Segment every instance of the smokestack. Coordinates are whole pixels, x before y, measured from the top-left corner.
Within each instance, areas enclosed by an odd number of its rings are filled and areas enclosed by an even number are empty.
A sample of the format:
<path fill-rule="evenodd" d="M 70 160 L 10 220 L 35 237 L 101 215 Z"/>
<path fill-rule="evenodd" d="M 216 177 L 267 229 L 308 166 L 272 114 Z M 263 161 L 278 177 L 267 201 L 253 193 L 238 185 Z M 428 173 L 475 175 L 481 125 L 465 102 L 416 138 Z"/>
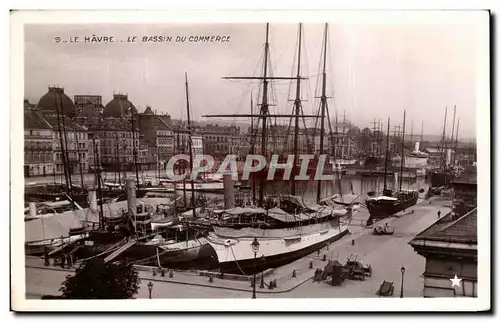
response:
<path fill-rule="evenodd" d="M 136 221 L 135 219 L 137 210 L 136 203 L 136 193 L 135 178 L 131 177 L 126 179 L 126 189 L 127 199 L 128 213 L 130 217 L 134 216 L 134 227 L 136 227 Z"/>
<path fill-rule="evenodd" d="M 30 202 L 29 205 L 29 212 L 30 216 L 35 216 L 37 215 L 36 210 L 36 203 L 34 202 Z"/>
<path fill-rule="evenodd" d="M 88 189 L 88 196 L 89 208 L 91 212 L 96 213 L 98 212 L 97 205 L 97 195 L 96 190 L 94 186 L 93 186 L 89 188 Z"/>
<path fill-rule="evenodd" d="M 416 142 L 415 143 L 415 152 L 419 152 L 420 142 L 418 141 Z"/>
<path fill-rule="evenodd" d="M 231 173 L 224 173 L 223 175 L 224 195 L 224 199 L 225 209 L 230 209 L 235 207 L 234 192 L 234 188 L 233 184 L 232 175 Z"/>

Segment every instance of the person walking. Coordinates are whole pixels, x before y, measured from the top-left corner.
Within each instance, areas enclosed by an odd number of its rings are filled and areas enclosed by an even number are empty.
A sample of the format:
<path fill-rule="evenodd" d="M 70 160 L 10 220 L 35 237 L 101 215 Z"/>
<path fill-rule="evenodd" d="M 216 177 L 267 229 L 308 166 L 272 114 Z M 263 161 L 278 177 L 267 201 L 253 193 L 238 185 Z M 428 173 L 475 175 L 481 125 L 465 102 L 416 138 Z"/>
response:
<path fill-rule="evenodd" d="M 441 213 L 439 209 L 437 213 L 438 219 L 440 219 Z"/>

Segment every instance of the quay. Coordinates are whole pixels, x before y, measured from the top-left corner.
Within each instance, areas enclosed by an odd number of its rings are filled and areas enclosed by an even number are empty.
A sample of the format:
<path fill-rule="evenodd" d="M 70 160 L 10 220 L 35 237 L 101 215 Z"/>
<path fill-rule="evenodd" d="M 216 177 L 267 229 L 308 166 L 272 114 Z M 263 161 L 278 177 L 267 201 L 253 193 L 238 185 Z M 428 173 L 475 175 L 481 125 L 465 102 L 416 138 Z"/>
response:
<path fill-rule="evenodd" d="M 264 275 L 264 288 L 260 288 L 261 281 L 258 273 L 256 285 L 257 298 L 284 298 L 377 297 L 376 292 L 384 280 L 394 283 L 394 297 L 399 298 L 401 286 L 401 267 L 405 267 L 403 290 L 405 297 L 422 297 L 424 285 L 422 274 L 425 269 L 425 258 L 416 253 L 408 243 L 411 239 L 438 219 L 437 212 L 449 213 L 452 200 L 435 196 L 427 200 L 421 199 L 416 205 L 378 223 L 387 223 L 396 228 L 394 235 L 373 235 L 371 228 L 363 227 L 369 214 L 362 208 L 349 225 L 350 234 L 322 249 L 287 265 L 266 271 Z M 162 277 L 159 273 L 153 276 L 152 267 L 139 267 L 140 288 L 136 298 L 145 299 L 149 297 L 147 282 L 153 282 L 152 298 L 250 298 L 252 289 L 249 277 L 242 276 L 236 277 L 226 276 L 221 280 L 216 272 L 212 283 L 207 274 L 194 271 L 175 271 L 172 277 L 167 273 Z M 59 289 L 67 274 L 72 273 L 70 270 L 52 266 L 47 267 L 43 265 L 43 259 L 26 257 L 26 299 L 39 299 L 44 295 L 60 295 Z M 338 259 L 342 264 L 350 254 L 357 254 L 364 264 L 370 264 L 374 273 L 363 281 L 347 280 L 339 286 L 333 286 L 326 282 L 313 282 L 312 278 L 316 269 L 325 267 L 329 260 Z M 277 287 L 269 290 L 266 285 L 272 280 L 276 280 Z M 326 261 L 322 260 L 326 255 Z"/>

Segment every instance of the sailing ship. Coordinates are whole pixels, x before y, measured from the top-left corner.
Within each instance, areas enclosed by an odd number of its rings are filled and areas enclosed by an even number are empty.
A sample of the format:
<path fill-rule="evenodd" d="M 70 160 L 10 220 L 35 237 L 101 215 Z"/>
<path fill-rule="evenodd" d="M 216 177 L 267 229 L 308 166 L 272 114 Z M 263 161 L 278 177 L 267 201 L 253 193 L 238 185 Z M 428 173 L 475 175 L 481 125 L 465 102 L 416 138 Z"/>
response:
<path fill-rule="evenodd" d="M 297 86 L 296 97 L 294 107 L 294 115 L 285 117 L 295 118 L 294 149 L 294 163 L 292 168 L 291 195 L 281 195 L 264 197 L 264 191 L 265 185 L 264 178 L 267 173 L 266 168 L 257 177 L 260 182 L 258 207 L 226 209 L 221 215 L 228 217 L 213 225 L 213 230 L 206 239 L 215 251 L 221 272 L 246 273 L 253 273 L 271 267 L 280 266 L 312 252 L 323 246 L 340 238 L 348 233 L 347 229 L 338 218 L 347 214 L 347 209 L 307 202 L 303 198 L 294 195 L 295 191 L 294 173 L 297 167 L 298 143 L 298 123 L 299 117 L 308 117 L 301 114 L 300 85 L 300 62 L 302 27 L 299 23 L 297 77 L 268 77 L 269 37 L 269 23 L 266 23 L 266 39 L 264 47 L 264 65 L 263 76 L 249 78 L 262 80 L 263 86 L 262 102 L 260 106 L 260 113 L 256 116 L 262 120 L 261 154 L 267 155 L 266 125 L 268 117 L 283 117 L 283 115 L 273 115 L 269 114 L 268 91 L 269 81 L 283 79 L 296 80 Z M 323 153 L 324 137 L 323 133 L 326 108 L 326 52 L 327 46 L 328 24 L 325 24 L 323 50 L 323 88 L 321 100 L 321 112 L 320 153 Z M 256 254 L 252 250 L 252 243 L 256 241 L 260 242 L 259 259 L 258 265 L 255 261 Z M 242 115 L 210 115 L 210 117 L 237 117 Z M 318 181 L 318 201 L 321 195 L 321 181 Z M 247 79 L 250 77 L 226 77 L 232 79 Z"/>
<path fill-rule="evenodd" d="M 456 106 L 454 106 L 453 120 L 453 124 L 451 132 L 451 138 L 449 141 L 446 136 L 447 106 L 445 110 L 445 115 L 442 138 L 440 145 L 440 162 L 439 167 L 429 171 L 429 180 L 430 188 L 429 190 L 432 194 L 432 190 L 436 188 L 450 188 L 452 180 L 456 177 L 458 173 L 458 169 L 453 167 L 453 159 L 452 146 L 454 142 L 455 146 L 455 153 L 458 141 L 458 131 L 459 123 L 457 123 L 456 140 L 457 141 L 453 142 L 454 137 L 455 118 L 456 110 Z"/>
<path fill-rule="evenodd" d="M 387 161 L 385 162 L 384 183 L 384 187 L 382 195 L 370 197 L 366 199 L 365 203 L 370 215 L 367 221 L 367 227 L 373 224 L 375 220 L 379 220 L 388 217 L 409 207 L 415 205 L 418 199 L 418 191 L 414 190 L 402 190 L 402 178 L 399 182 L 399 191 L 394 191 L 387 188 Z M 390 119 L 389 117 L 387 130 L 386 153 L 386 160 L 389 159 L 389 141 Z M 403 152 L 404 148 L 404 137 L 405 117 L 406 113 L 404 113 L 403 128 L 403 133 L 401 149 Z M 400 172 L 402 173 L 404 165 L 404 157 L 400 167 Z"/>
<path fill-rule="evenodd" d="M 104 261 L 110 261 L 120 257 L 129 261 L 142 264 L 150 264 L 160 266 L 177 267 L 181 264 L 190 264 L 196 261 L 202 261 L 214 256 L 214 252 L 205 238 L 207 232 L 197 229 L 190 225 L 190 220 L 196 218 L 200 211 L 197 207 L 197 200 L 200 198 L 196 196 L 195 182 L 191 180 L 189 181 L 191 196 L 190 200 L 191 204 L 187 213 L 168 217 L 162 220 L 158 220 L 153 223 L 149 217 L 145 218 L 141 235 L 130 242 L 124 244 L 106 257 Z M 185 77 L 188 130 L 189 135 L 188 144 L 190 163 L 189 173 L 193 171 L 193 155 L 191 135 L 192 129 L 191 125 L 190 112 L 189 95 L 187 74 L 186 72 Z M 182 182 L 184 192 L 188 191 L 186 181 Z M 187 199 L 184 195 L 185 206 L 187 206 Z"/>

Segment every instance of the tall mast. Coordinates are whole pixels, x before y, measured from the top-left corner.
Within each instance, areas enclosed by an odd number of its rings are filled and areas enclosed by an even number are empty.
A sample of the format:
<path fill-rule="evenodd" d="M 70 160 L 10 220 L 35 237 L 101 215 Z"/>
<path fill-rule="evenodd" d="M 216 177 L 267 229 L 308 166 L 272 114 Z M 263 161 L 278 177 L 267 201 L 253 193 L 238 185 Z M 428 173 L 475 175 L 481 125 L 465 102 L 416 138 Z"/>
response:
<path fill-rule="evenodd" d="M 62 93 L 61 96 L 60 103 L 61 111 L 62 129 L 64 137 L 64 145 L 66 157 L 66 164 L 68 176 L 69 186 L 69 194 L 72 200 L 72 191 L 73 193 L 72 186 L 72 174 L 70 170 L 70 155 L 68 147 L 68 141 L 66 128 L 64 111 L 62 103 Z M 71 203 L 74 203 L 73 199 Z"/>
<path fill-rule="evenodd" d="M 405 125 L 406 111 L 404 111 L 403 126 L 402 132 L 401 149 L 401 162 L 400 171 L 399 188 L 400 192 L 402 189 L 403 174 L 404 160 L 404 141 L 405 129 Z"/>
<path fill-rule="evenodd" d="M 299 119 L 301 106 L 300 93 L 301 95 L 300 86 L 300 79 L 301 47 L 302 27 L 302 23 L 299 23 L 298 48 L 298 60 L 297 75 L 296 79 L 297 83 L 296 88 L 296 95 L 294 103 L 295 107 L 295 115 L 294 142 L 294 149 L 293 170 L 291 182 L 291 194 L 295 196 L 295 181 L 294 176 L 297 162 L 298 154 L 298 146 L 299 124 Z"/>
<path fill-rule="evenodd" d="M 421 129 L 420 140 L 420 144 L 422 144 L 423 140 L 423 133 L 424 127 L 424 123 L 422 120 Z"/>
<path fill-rule="evenodd" d="M 103 202 L 101 184 L 101 167 L 99 159 L 99 153 L 97 150 L 95 140 L 96 133 L 92 133 L 92 140 L 94 156 L 94 165 L 97 177 L 98 190 L 99 194 L 100 202 L 99 223 L 99 229 L 104 229 L 104 221 Z"/>
<path fill-rule="evenodd" d="M 451 149 L 453 144 L 454 136 L 455 123 L 456 109 L 456 105 L 454 106 L 453 119 L 453 123 L 451 132 L 451 136 L 449 148 Z M 450 155 L 450 164 L 451 162 L 451 153 Z"/>
<path fill-rule="evenodd" d="M 251 144 L 250 149 L 250 153 L 253 154 L 255 153 L 255 143 L 253 138 L 254 136 L 254 128 L 253 109 L 253 96 L 251 92 L 250 115 L 251 113 L 251 127 L 250 134 L 251 132 L 250 140 Z M 252 178 L 252 201 L 255 202 L 256 196 L 256 188 L 255 179 Z"/>
<path fill-rule="evenodd" d="M 79 132 L 76 131 L 76 129 L 75 127 L 74 134 L 76 138 L 77 150 L 79 166 L 79 171 L 81 182 L 81 186 L 82 192 L 84 187 L 84 182 L 82 168 L 81 160 L 80 156 L 79 141 L 78 137 L 79 133 Z"/>
<path fill-rule="evenodd" d="M 410 148 L 413 144 L 413 121 L 412 119 L 411 125 L 410 140 Z"/>
<path fill-rule="evenodd" d="M 345 156 L 345 124 L 346 120 L 345 115 L 345 109 L 343 112 L 343 116 L 342 133 L 342 157 L 344 160 Z"/>
<path fill-rule="evenodd" d="M 458 137 L 459 121 L 460 120 L 458 117 L 457 124 L 455 140 L 454 155 L 454 160 L 455 162 L 458 158 L 457 153 L 458 141 Z"/>
<path fill-rule="evenodd" d="M 322 155 L 324 152 L 324 124 L 325 112 L 327 107 L 326 86 L 326 61 L 328 29 L 328 23 L 326 23 L 324 33 L 323 69 L 322 95 L 321 96 L 321 107 L 320 130 L 320 138 L 319 155 Z M 317 202 L 319 202 L 321 198 L 321 180 L 318 180 L 317 193 Z M 335 154 L 334 158 L 335 161 Z M 335 153 L 335 149 L 334 152 Z"/>
<path fill-rule="evenodd" d="M 203 115 L 203 117 L 228 117 L 232 118 L 241 117 L 245 118 L 252 117 L 258 117 L 258 119 L 262 119 L 262 130 L 261 153 L 265 158 L 267 153 L 266 149 L 267 137 L 267 118 L 271 117 L 278 118 L 285 118 L 296 117 L 295 115 L 269 114 L 268 91 L 269 80 L 292 80 L 297 78 L 295 77 L 284 77 L 268 76 L 267 72 L 269 55 L 269 22 L 266 25 L 266 40 L 264 48 L 264 68 L 263 76 L 255 77 L 254 76 L 250 77 L 247 76 L 243 77 L 223 77 L 223 79 L 255 80 L 257 79 L 263 81 L 263 92 L 262 101 L 260 105 L 260 111 L 258 115 L 244 114 L 229 114 L 207 115 Z M 261 205 L 263 204 L 265 183 L 265 178 L 262 174 L 260 178 L 259 199 Z M 302 115 L 299 117 L 305 118 L 309 117 L 316 118 L 319 116 L 313 115 Z M 303 76 L 301 79 L 305 79 Z"/>
<path fill-rule="evenodd" d="M 131 117 L 132 132 L 133 146 L 133 152 L 135 168 L 136 180 L 137 190 L 139 190 L 139 177 L 138 170 L 137 153 L 135 136 L 135 132 L 134 115 L 132 107 L 130 107 Z"/>
<path fill-rule="evenodd" d="M 116 142 L 117 159 L 118 173 L 118 182 L 121 189 L 121 167 L 120 160 L 119 143 L 118 134 L 119 133 L 115 132 Z"/>
<path fill-rule="evenodd" d="M 190 163 L 190 172 L 192 176 L 193 171 L 193 162 L 192 145 L 191 128 L 190 111 L 189 96 L 188 83 L 187 72 L 185 72 L 185 78 L 186 100 L 187 115 L 188 127 L 188 131 L 189 135 L 188 140 L 189 155 Z M 195 198 L 194 185 L 194 181 L 193 177 L 191 177 L 191 189 L 192 193 L 191 198 L 191 204 L 193 211 L 193 217 L 196 217 Z"/>
<path fill-rule="evenodd" d="M 58 125 L 59 141 L 60 141 L 63 170 L 65 179 L 65 188 L 66 194 L 70 195 L 69 194 L 69 187 L 68 174 L 66 165 L 67 163 L 64 140 L 64 136 L 63 136 L 61 118 L 59 111 L 59 96 L 56 91 L 55 99 L 56 101 L 56 113 Z M 62 121 L 64 121 L 63 117 Z"/>
<path fill-rule="evenodd" d="M 262 131 L 261 152 L 264 157 L 266 157 L 266 146 L 267 114 L 269 114 L 268 95 L 268 85 L 267 72 L 268 66 L 269 44 L 269 22 L 266 25 L 266 38 L 264 52 L 264 62 L 263 85 L 263 94 L 261 106 L 262 122 Z M 264 181 L 264 177 L 262 174 L 260 178 L 259 195 L 259 201 L 261 206 L 263 205 L 264 191 L 265 185 Z"/>
<path fill-rule="evenodd" d="M 443 162 L 443 153 L 446 145 L 445 144 L 446 125 L 447 115 L 447 107 L 446 105 L 445 114 L 443 130 L 442 138 L 441 143 L 441 166 L 446 167 L 446 159 L 445 157 Z"/>
<path fill-rule="evenodd" d="M 387 131 L 386 140 L 386 149 L 384 167 L 384 193 L 386 189 L 387 191 L 387 170 L 388 166 L 389 150 L 389 144 L 390 126 L 390 116 L 388 119 Z"/>

